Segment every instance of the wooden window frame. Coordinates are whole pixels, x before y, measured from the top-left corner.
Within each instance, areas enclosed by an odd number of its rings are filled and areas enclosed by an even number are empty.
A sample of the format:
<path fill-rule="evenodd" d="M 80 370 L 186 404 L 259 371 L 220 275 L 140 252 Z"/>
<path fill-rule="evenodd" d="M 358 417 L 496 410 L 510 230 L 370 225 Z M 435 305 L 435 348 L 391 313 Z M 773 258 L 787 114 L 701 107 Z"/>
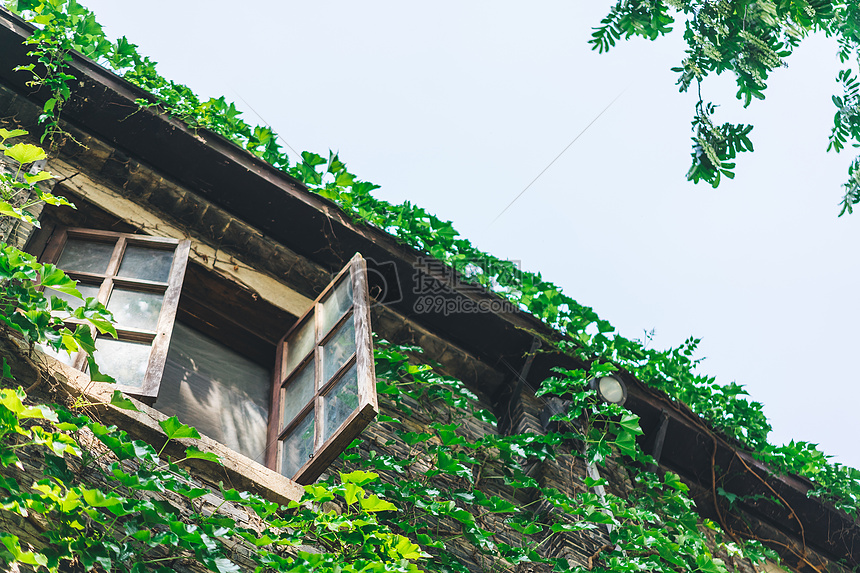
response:
<path fill-rule="evenodd" d="M 320 294 L 306 313 L 295 322 L 277 344 L 272 374 L 272 395 L 267 428 L 265 465 L 278 473 L 283 441 L 305 416 L 313 409 L 315 419 L 313 453 L 295 475 L 287 477 L 301 484 L 313 483 L 378 413 L 366 261 L 357 253 Z M 117 389 L 151 404 L 156 400 L 159 392 L 173 328 L 179 308 L 179 301 L 190 249 L 190 241 L 76 227 L 57 226 L 47 241 L 39 262 L 57 264 L 69 239 L 76 239 L 113 244 L 113 250 L 104 274 L 63 269 L 68 276 L 83 283 L 99 287 L 97 299 L 106 306 L 115 286 L 139 291 L 164 293 L 161 310 L 154 332 L 121 326 L 117 328 L 118 340 L 151 343 L 151 349 L 142 385 L 138 387 L 117 383 Z M 118 273 L 126 248 L 131 245 L 175 251 L 167 282 L 119 277 Z M 325 398 L 354 366 L 356 372 L 358 405 L 324 442 L 324 418 Z M 281 394 L 291 380 L 290 376 L 312 360 L 315 364 L 314 377 L 314 394 L 290 423 L 283 427 Z M 351 317 L 355 332 L 355 350 L 325 382 L 321 384 L 323 348 Z M 293 372 L 286 372 L 286 358 L 290 337 L 306 324 L 307 320 L 314 320 L 314 349 L 296 365 Z M 341 286 L 345 280 L 351 281 L 352 303 L 327 331 L 322 331 L 322 308 L 332 291 Z M 82 371 L 87 367 L 86 353 L 81 351 L 72 356 L 72 366 Z M 98 335 L 93 326 L 94 340 Z"/>
<path fill-rule="evenodd" d="M 288 477 L 302 484 L 312 484 L 331 463 L 378 414 L 378 407 L 370 321 L 370 309 L 366 261 L 357 253 L 326 287 L 306 312 L 278 343 L 267 442 L 270 446 L 267 451 L 266 464 L 269 468 L 280 473 L 279 465 L 283 441 L 312 410 L 315 418 L 313 454 L 295 474 Z M 323 441 L 324 398 L 354 365 L 356 369 L 358 398 L 358 405 L 328 440 Z M 314 394 L 289 423 L 282 427 L 282 394 L 290 381 L 290 376 L 309 364 L 314 360 Z M 326 382 L 321 382 L 322 372 L 323 347 L 351 317 L 353 318 L 355 331 L 355 351 Z M 327 331 L 322 331 L 322 305 L 332 291 L 341 284 L 342 279 L 352 281 L 352 304 Z M 314 320 L 314 348 L 291 371 L 287 372 L 287 355 L 291 338 L 308 320 Z"/>
<path fill-rule="evenodd" d="M 117 383 L 117 389 L 151 403 L 158 394 L 177 310 L 190 249 L 190 240 L 179 240 L 175 239 L 74 227 L 57 227 L 48 241 L 40 262 L 56 264 L 70 238 L 115 244 L 105 273 L 94 273 L 63 270 L 70 278 L 91 285 L 99 284 L 98 300 L 106 306 L 114 287 L 129 288 L 145 292 L 163 293 L 162 306 L 155 330 L 151 331 L 131 328 L 117 328 L 118 340 L 150 343 L 151 348 L 143 381 L 140 387 Z M 131 245 L 163 250 L 173 250 L 174 254 L 167 282 L 128 278 L 117 276 L 126 248 Z M 72 366 L 83 371 L 87 364 L 85 352 L 78 352 L 72 358 Z M 94 340 L 98 334 L 93 330 Z"/>

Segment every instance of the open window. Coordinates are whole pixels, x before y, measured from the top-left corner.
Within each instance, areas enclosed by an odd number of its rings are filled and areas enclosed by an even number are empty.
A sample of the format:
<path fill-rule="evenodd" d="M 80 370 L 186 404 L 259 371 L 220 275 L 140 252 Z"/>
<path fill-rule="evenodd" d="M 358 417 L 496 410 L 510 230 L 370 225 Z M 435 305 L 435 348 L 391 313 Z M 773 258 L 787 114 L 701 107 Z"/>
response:
<path fill-rule="evenodd" d="M 269 318 L 268 336 L 253 337 L 243 328 L 256 329 L 222 297 L 211 298 L 225 286 L 216 286 L 215 277 L 205 278 L 206 270 L 192 265 L 189 269 L 189 291 L 180 297 L 191 242 L 133 234 L 57 226 L 45 245 L 40 261 L 55 264 L 76 280 L 84 298 L 95 297 L 115 315 L 118 339 L 94 333 L 97 351 L 95 357 L 101 371 L 117 379 L 118 388 L 193 426 L 206 435 L 302 484 L 312 483 L 373 419 L 378 411 L 373 360 L 366 264 L 358 253 L 332 281 L 297 322 L 285 324 Z M 85 352 L 72 356 L 70 364 L 83 372 L 87 366 Z M 61 293 L 54 293 L 76 306 L 83 302 Z"/>
<path fill-rule="evenodd" d="M 49 241 L 42 257 L 42 262 L 55 264 L 78 282 L 78 289 L 85 298 L 95 297 L 112 312 L 116 321 L 117 339 L 94 332 L 97 360 L 101 371 L 115 378 L 120 390 L 150 402 L 158 395 L 188 257 L 190 242 L 171 239 L 88 229 L 60 227 L 56 230 Z M 86 353 L 79 352 L 71 358 L 71 365 L 81 370 L 86 370 Z M 82 305 L 82 300 L 60 293 L 54 293 L 74 305 Z"/>
<path fill-rule="evenodd" d="M 303 484 L 312 483 L 370 422 L 378 412 L 370 323 L 366 262 L 358 253 L 317 298 L 311 308 L 286 335 L 279 346 L 269 426 L 269 444 L 277 443 L 277 447 L 270 447 L 266 465 Z"/>

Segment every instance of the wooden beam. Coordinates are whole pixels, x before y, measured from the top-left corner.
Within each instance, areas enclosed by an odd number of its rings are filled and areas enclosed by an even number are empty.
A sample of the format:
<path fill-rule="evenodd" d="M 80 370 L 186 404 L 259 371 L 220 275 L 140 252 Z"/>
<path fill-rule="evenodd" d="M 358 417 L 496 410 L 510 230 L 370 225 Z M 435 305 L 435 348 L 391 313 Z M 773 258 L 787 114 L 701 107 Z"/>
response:
<path fill-rule="evenodd" d="M 99 206 L 106 211 L 140 229 L 163 236 L 179 239 L 189 238 L 189 234 L 187 230 L 171 224 L 152 211 L 144 208 L 91 178 L 63 160 L 53 158 L 49 165 L 50 171 L 59 177 L 58 183 L 76 195 Z M 281 282 L 254 269 L 246 263 L 226 255 L 215 247 L 202 241 L 195 237 L 190 237 L 193 240 L 189 259 L 213 272 L 226 277 L 256 293 L 268 302 L 296 316 L 300 316 L 310 307 L 312 300 L 289 288 Z"/>

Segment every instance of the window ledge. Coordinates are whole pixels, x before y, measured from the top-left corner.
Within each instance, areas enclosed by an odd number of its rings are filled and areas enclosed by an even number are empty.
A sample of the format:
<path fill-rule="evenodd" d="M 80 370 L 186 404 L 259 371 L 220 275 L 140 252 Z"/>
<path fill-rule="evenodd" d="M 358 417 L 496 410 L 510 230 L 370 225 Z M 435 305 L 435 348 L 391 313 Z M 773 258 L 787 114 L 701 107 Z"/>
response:
<path fill-rule="evenodd" d="M 282 505 L 301 499 L 305 492 L 303 486 L 206 436 L 199 439 L 171 439 L 161 456 L 179 460 L 185 457 L 185 449 L 192 445 L 204 452 L 212 453 L 218 456 L 222 464 L 200 459 L 189 459 L 181 463 L 196 478 L 215 486 L 223 481 L 224 487 L 250 492 Z M 128 397 L 139 411 L 123 409 L 110 405 L 115 385 L 90 381 L 89 376 L 36 349 L 34 359 L 48 380 L 56 382 L 57 389 L 74 399 L 80 398 L 91 404 L 88 414 L 95 410 L 98 421 L 110 425 L 115 425 L 133 437 L 144 441 L 159 449 L 168 437 L 158 423 L 169 417 L 132 397 Z M 22 354 L 27 354 L 27 349 L 22 340 L 12 336 L 10 340 Z"/>

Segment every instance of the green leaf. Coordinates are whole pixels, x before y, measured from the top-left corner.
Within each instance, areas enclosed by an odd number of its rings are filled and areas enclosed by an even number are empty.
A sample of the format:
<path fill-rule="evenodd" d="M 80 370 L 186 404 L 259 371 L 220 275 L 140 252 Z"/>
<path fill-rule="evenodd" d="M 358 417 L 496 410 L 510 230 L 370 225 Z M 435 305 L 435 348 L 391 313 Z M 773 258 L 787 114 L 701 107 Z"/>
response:
<path fill-rule="evenodd" d="M 317 503 L 323 503 L 327 501 L 331 501 L 335 499 L 335 496 L 325 487 L 321 485 L 317 485 L 308 485 L 304 486 L 307 495 L 309 495 L 311 500 Z"/>
<path fill-rule="evenodd" d="M 356 176 L 352 174 L 344 171 L 337 175 L 335 180 L 335 184 L 340 187 L 346 187 L 351 186 Z"/>
<path fill-rule="evenodd" d="M 4 155 L 8 156 L 22 164 L 28 164 L 48 157 L 43 149 L 35 145 L 23 143 L 19 143 L 4 150 Z"/>
<path fill-rule="evenodd" d="M 122 504 L 122 498 L 117 497 L 112 495 L 108 497 L 102 491 L 95 489 L 91 489 L 81 488 L 83 500 L 92 507 L 109 507 Z"/>
<path fill-rule="evenodd" d="M 178 439 L 187 438 L 200 439 L 201 437 L 198 431 L 194 428 L 180 423 L 177 417 L 173 416 L 165 420 L 160 421 L 159 424 L 164 431 L 169 439 Z"/>
<path fill-rule="evenodd" d="M 76 287 L 77 283 L 66 275 L 63 271 L 52 264 L 45 264 L 42 268 L 40 284 L 43 286 L 83 299 L 83 297 Z"/>
<path fill-rule="evenodd" d="M 643 434 L 639 423 L 640 417 L 634 414 L 625 412 L 619 422 L 620 426 L 629 432 L 635 435 L 639 435 Z"/>
<path fill-rule="evenodd" d="M 11 217 L 31 223 L 35 221 L 29 214 L 18 208 L 12 206 L 4 201 L 0 201 L 0 216 L 4 216 Z"/>
<path fill-rule="evenodd" d="M 222 464 L 220 457 L 215 454 L 211 452 L 204 452 L 193 446 L 187 448 L 185 454 L 186 458 L 193 459 L 201 459 L 220 464 Z"/>
<path fill-rule="evenodd" d="M 119 390 L 114 390 L 110 403 L 112 405 L 119 408 L 134 411 L 139 411 L 136 407 L 133 402 L 124 396 Z"/>
<path fill-rule="evenodd" d="M 379 475 L 373 472 L 368 472 L 360 470 L 357 470 L 346 474 L 342 473 L 340 474 L 341 480 L 344 484 L 352 483 L 358 486 L 363 486 L 378 479 Z"/>
<path fill-rule="evenodd" d="M 75 346 L 79 346 L 82 350 L 86 352 L 91 356 L 96 350 L 94 341 L 90 329 L 84 325 L 78 324 L 71 338 Z M 65 344 L 69 347 L 66 340 L 66 334 L 63 337 Z M 70 349 L 70 353 L 78 350 L 78 348 Z"/>
<path fill-rule="evenodd" d="M 594 528 L 594 524 L 584 521 L 580 521 L 575 523 L 556 523 L 551 526 L 551 530 L 556 533 L 561 532 L 575 532 Z"/>
<path fill-rule="evenodd" d="M 0 540 L 15 561 L 29 565 L 47 567 L 48 563 L 47 557 L 40 553 L 36 553 L 22 550 L 20 544 L 18 537 L 10 534 L 0 534 Z"/>
<path fill-rule="evenodd" d="M 346 483 L 344 496 L 347 504 L 351 505 L 356 502 L 360 495 L 365 491 L 360 487 L 354 483 Z"/>
<path fill-rule="evenodd" d="M 621 453 L 635 458 L 637 451 L 637 447 L 634 435 L 629 432 L 623 432 L 617 436 L 615 443 Z"/>
<path fill-rule="evenodd" d="M 0 128 L 0 140 L 4 141 L 7 139 L 27 135 L 28 133 L 27 131 L 19 129 L 8 130 L 4 128 Z"/>
<path fill-rule="evenodd" d="M 396 506 L 390 502 L 381 499 L 375 494 L 365 498 L 360 498 L 360 506 L 363 510 L 368 512 L 389 511 L 396 511 Z"/>
<path fill-rule="evenodd" d="M 426 556 L 417 544 L 412 543 L 409 539 L 401 535 L 396 535 L 397 542 L 394 546 L 394 550 L 398 555 L 404 559 L 415 560 Z"/>
<path fill-rule="evenodd" d="M 95 360 L 92 356 L 88 355 L 87 357 L 88 369 L 91 380 L 96 382 L 111 383 L 116 383 L 115 379 L 109 375 L 102 373 L 99 368 Z M 125 399 L 119 391 L 115 391 L 111 400 L 111 404 L 124 409 L 137 410 L 129 400 L 128 403 L 131 407 L 124 407 Z M 117 399 L 117 395 L 119 395 L 120 399 Z"/>
<path fill-rule="evenodd" d="M 667 472 L 664 477 L 664 483 L 668 486 L 682 493 L 686 493 L 689 489 L 687 485 L 683 483 L 678 475 L 672 472 Z"/>
<path fill-rule="evenodd" d="M 56 196 L 48 192 L 43 192 L 38 188 L 36 188 L 37 193 L 40 200 L 48 204 L 56 206 L 69 206 L 73 208 L 76 208 L 73 203 L 72 203 L 64 197 Z M 53 175 L 49 174 L 49 178 L 53 178 Z"/>
<path fill-rule="evenodd" d="M 52 174 L 46 171 L 40 171 L 33 175 L 25 174 L 23 175 L 28 184 L 33 185 L 39 182 L 52 179 L 55 177 Z"/>

